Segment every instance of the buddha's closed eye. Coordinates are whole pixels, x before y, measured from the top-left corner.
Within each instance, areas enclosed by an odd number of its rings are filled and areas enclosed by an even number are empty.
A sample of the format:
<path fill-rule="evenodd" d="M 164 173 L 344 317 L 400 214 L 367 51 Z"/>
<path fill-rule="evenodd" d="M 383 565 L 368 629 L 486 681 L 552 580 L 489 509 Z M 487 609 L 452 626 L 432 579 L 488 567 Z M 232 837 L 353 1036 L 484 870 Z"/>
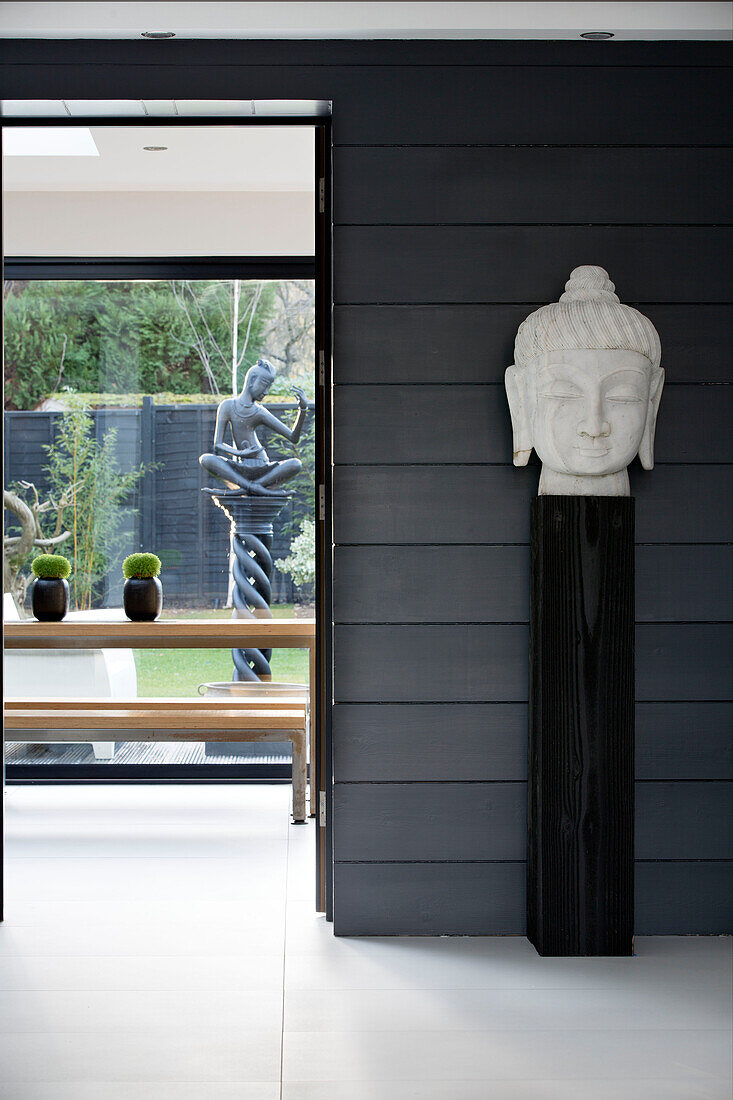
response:
<path fill-rule="evenodd" d="M 642 400 L 641 396 L 635 391 L 629 388 L 619 388 L 611 391 L 606 394 L 606 398 L 612 402 L 629 403 L 636 403 Z"/>
<path fill-rule="evenodd" d="M 584 396 L 580 390 L 569 384 L 561 383 L 562 384 L 552 385 L 544 389 L 539 391 L 539 396 L 554 399 L 579 399 Z"/>

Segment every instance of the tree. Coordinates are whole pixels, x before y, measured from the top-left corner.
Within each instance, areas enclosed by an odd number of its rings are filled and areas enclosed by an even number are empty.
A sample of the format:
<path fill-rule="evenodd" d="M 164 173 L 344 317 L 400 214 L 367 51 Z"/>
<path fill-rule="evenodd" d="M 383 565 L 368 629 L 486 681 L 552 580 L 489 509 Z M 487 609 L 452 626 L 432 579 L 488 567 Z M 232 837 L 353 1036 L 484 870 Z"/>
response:
<path fill-rule="evenodd" d="M 16 280 L 5 289 L 4 318 L 5 408 L 32 408 L 40 400 L 56 390 L 65 372 L 70 371 L 81 388 L 98 375 L 98 339 L 95 339 L 91 319 L 96 312 L 93 284 L 37 283 Z"/>
<path fill-rule="evenodd" d="M 313 280 L 285 280 L 274 283 L 274 308 L 270 326 L 263 332 L 262 341 L 266 355 L 278 369 L 278 383 L 296 383 L 309 390 L 313 383 L 315 364 L 315 284 Z"/>
<path fill-rule="evenodd" d="M 60 513 L 61 519 L 70 532 L 69 556 L 72 564 L 70 583 L 72 601 L 77 610 L 89 609 L 92 604 L 94 587 L 104 575 L 113 546 L 113 541 L 122 519 L 124 509 L 128 515 L 132 510 L 126 500 L 147 469 L 142 465 L 125 472 L 119 470 L 115 458 L 116 429 L 108 429 L 101 441 L 96 440 L 92 415 L 84 408 L 78 405 L 62 415 L 57 437 L 53 444 L 44 446 L 50 461 L 45 471 L 48 475 L 52 493 L 62 504 Z"/>
<path fill-rule="evenodd" d="M 234 379 L 239 387 L 244 371 L 263 354 L 271 358 L 283 378 L 304 385 L 313 373 L 313 281 L 284 281 L 210 280 L 170 282 L 166 280 L 16 280 L 5 283 L 5 408 L 30 409 L 65 387 L 80 393 L 230 393 Z"/>
<path fill-rule="evenodd" d="M 33 498 L 30 504 L 13 490 L 4 489 L 4 509 L 13 515 L 20 527 L 20 533 L 4 530 L 3 547 L 3 591 L 11 593 L 18 606 L 24 603 L 29 578 L 20 572 L 35 548 L 53 552 L 70 538 L 70 532 L 62 529 L 63 510 L 68 500 L 68 493 L 57 504 L 50 499 L 41 502 L 35 484 L 28 482 L 20 482 L 19 487 L 32 494 Z M 41 516 L 51 511 L 56 512 L 55 534 L 45 538 L 41 525 Z"/>
<path fill-rule="evenodd" d="M 236 279 L 199 283 L 183 280 L 170 284 L 175 299 L 187 321 L 190 338 L 203 366 L 211 392 L 218 396 L 223 392 L 237 395 L 242 380 L 240 372 L 243 365 L 256 361 L 262 346 L 262 331 L 267 318 L 272 311 L 274 293 L 272 284 L 261 281 L 245 281 Z"/>

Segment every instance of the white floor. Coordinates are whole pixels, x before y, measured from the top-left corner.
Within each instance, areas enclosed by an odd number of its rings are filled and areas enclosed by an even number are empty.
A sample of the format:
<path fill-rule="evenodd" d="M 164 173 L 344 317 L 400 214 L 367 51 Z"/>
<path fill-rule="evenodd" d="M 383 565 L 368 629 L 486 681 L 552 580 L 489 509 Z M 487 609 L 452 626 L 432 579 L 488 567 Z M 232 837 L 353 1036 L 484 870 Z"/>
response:
<path fill-rule="evenodd" d="M 0 1098 L 6 1100 L 490 1100 L 731 1100 L 731 941 L 721 938 L 639 939 L 634 959 L 540 960 L 524 938 L 334 939 L 330 926 L 313 912 L 312 828 L 288 825 L 289 791 L 283 786 L 10 787 L 7 793 L 7 921 L 0 928 Z"/>

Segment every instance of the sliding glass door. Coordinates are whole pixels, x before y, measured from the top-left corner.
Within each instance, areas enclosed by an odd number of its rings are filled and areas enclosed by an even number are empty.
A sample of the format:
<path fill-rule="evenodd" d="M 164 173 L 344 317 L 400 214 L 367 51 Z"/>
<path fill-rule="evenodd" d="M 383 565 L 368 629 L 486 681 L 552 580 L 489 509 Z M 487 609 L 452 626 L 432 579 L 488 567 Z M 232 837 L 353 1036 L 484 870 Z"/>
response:
<path fill-rule="evenodd" d="M 198 457 L 212 451 L 218 403 L 241 390 L 248 367 L 265 357 L 276 372 L 263 403 L 282 424 L 292 425 L 300 408 L 294 386 L 313 404 L 315 371 L 315 287 L 313 262 L 309 259 L 220 265 L 157 261 L 91 262 L 6 262 L 4 296 L 6 541 L 6 618 L 28 615 L 32 561 L 45 550 L 63 554 L 70 560 L 70 619 L 122 618 L 122 561 L 140 549 L 161 557 L 165 618 L 232 617 L 228 521 L 203 490 L 212 481 Z M 6 757 L 8 779 L 278 777 L 289 771 L 289 746 L 115 743 L 7 744 Z M 232 680 L 232 656 L 228 650 L 147 650 L 6 654 L 6 686 L 16 695 L 32 694 L 41 684 L 45 694 L 171 696 L 194 696 L 206 683 Z M 287 484 L 291 495 L 274 521 L 270 607 L 273 617 L 313 616 L 315 430 L 312 410 L 295 445 L 265 427 L 260 433 L 270 461 L 298 458 L 302 470 Z M 302 650 L 276 650 L 270 660 L 273 681 L 308 684 L 308 654 Z"/>

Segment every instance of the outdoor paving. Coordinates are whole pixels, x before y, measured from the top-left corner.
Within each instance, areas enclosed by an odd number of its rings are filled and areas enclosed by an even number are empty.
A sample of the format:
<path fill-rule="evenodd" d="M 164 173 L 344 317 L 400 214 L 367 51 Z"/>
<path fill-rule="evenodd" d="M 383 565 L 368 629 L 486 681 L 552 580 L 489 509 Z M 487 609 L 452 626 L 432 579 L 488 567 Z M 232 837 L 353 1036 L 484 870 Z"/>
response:
<path fill-rule="evenodd" d="M 46 767 L 75 764 L 110 766 L 108 765 L 213 765 L 280 764 L 289 762 L 290 757 L 277 754 L 249 753 L 206 755 L 204 743 L 156 743 L 147 744 L 136 742 L 117 743 L 113 759 L 107 760 L 96 760 L 91 744 L 83 743 L 56 745 L 9 742 L 6 746 L 6 765 L 36 765 Z"/>

